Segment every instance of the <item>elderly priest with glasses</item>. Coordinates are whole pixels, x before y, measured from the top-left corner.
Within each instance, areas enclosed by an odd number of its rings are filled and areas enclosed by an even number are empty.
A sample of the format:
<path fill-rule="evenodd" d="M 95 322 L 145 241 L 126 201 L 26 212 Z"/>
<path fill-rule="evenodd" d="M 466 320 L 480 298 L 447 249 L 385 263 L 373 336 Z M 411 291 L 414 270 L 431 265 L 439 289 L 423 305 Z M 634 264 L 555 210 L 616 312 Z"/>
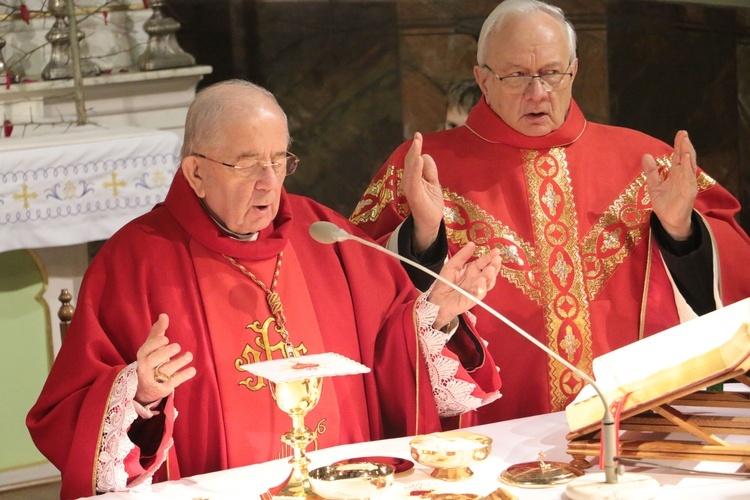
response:
<path fill-rule="evenodd" d="M 575 31 L 559 8 L 534 0 L 505 0 L 484 21 L 479 37 L 474 75 L 484 95 L 461 128 L 420 136 L 400 146 L 390 157 L 366 191 L 350 219 L 373 237 L 426 264 L 440 264 L 447 253 L 455 253 L 468 244 L 475 244 L 478 256 L 496 248 L 502 250 L 503 268 L 486 302 L 521 328 L 590 375 L 592 358 L 750 295 L 750 240 L 734 219 L 741 205 L 723 188 L 696 165 L 696 152 L 685 130 L 677 132 L 673 147 L 637 131 L 588 122 L 571 95 L 578 68 Z M 503 398 L 478 410 L 481 423 L 563 410 L 582 388 L 583 380 L 506 326 L 479 309 L 476 324 L 503 376 Z M 430 286 L 425 274 L 412 276 L 419 287 Z"/>
<path fill-rule="evenodd" d="M 298 159 L 287 150 L 290 141 L 286 116 L 271 93 L 246 81 L 230 80 L 199 91 L 187 114 L 181 166 L 164 203 L 122 228 L 102 247 L 85 275 L 72 322 L 40 397 L 26 420 L 36 445 L 62 473 L 62 498 L 79 497 L 260 462 L 289 455 L 279 437 L 289 429 L 289 417 L 276 406 L 267 381 L 239 368 L 247 363 L 325 352 L 337 353 L 372 368 L 371 373 L 336 377 L 324 387 L 319 404 L 306 416 L 307 423 L 316 433 L 316 448 L 441 430 L 442 417 L 456 417 L 497 399 L 500 382 L 495 365 L 471 327 L 456 327 L 456 318 L 474 303 L 442 283 L 420 295 L 397 260 L 360 244 L 325 245 L 310 238 L 309 225 L 326 220 L 362 234 L 343 217 L 309 199 L 285 193 L 282 181 L 298 167 Z M 493 286 L 502 261 L 496 251 L 468 263 L 472 247 L 447 262 L 440 274 L 480 299 Z"/>

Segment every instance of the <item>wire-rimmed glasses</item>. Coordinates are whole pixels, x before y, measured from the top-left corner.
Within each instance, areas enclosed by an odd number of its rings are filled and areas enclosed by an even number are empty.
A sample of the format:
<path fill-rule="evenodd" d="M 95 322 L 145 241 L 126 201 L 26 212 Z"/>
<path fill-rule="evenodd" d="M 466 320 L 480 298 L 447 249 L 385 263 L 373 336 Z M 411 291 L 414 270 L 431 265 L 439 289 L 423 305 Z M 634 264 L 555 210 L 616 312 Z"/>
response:
<path fill-rule="evenodd" d="M 514 74 L 502 77 L 492 70 L 486 63 L 483 67 L 492 73 L 495 78 L 502 83 L 502 87 L 507 93 L 514 94 L 524 94 L 530 86 L 534 79 L 538 79 L 542 87 L 546 92 L 550 92 L 560 87 L 565 80 L 565 76 L 570 76 L 572 80 L 573 73 L 569 71 L 571 66 L 564 72 L 552 71 L 536 75 L 528 75 Z"/>
<path fill-rule="evenodd" d="M 249 178 L 256 179 L 260 177 L 265 167 L 271 167 L 276 175 L 281 176 L 283 172 L 287 176 L 294 173 L 300 161 L 299 157 L 288 151 L 284 153 L 284 157 L 270 162 L 266 162 L 254 159 L 244 159 L 235 164 L 227 163 L 210 158 L 200 153 L 192 152 L 189 156 L 195 156 L 234 169 L 237 173 Z"/>

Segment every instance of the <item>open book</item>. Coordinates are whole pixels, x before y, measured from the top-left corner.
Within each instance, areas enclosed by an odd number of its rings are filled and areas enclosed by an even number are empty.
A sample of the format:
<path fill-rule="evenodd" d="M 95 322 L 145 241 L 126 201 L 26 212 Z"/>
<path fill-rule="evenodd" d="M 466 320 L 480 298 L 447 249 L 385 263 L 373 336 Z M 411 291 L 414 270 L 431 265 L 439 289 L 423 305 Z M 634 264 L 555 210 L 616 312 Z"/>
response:
<path fill-rule="evenodd" d="M 743 300 L 593 359 L 592 365 L 595 381 L 609 404 L 620 401 L 621 417 L 625 418 L 667 402 L 674 398 L 703 389 L 719 381 L 735 377 L 750 369 L 750 297 Z M 566 415 L 571 432 L 596 430 L 604 414 L 604 405 L 592 386 L 587 385 L 566 409 Z"/>

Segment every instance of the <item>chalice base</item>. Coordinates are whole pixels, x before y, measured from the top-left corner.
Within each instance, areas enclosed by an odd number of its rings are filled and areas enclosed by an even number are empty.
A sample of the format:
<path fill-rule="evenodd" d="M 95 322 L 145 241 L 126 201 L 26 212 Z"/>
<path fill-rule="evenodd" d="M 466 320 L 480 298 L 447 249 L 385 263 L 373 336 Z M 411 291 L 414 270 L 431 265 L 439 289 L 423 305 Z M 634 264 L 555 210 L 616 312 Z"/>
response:
<path fill-rule="evenodd" d="M 297 471 L 293 469 L 284 481 L 278 485 L 269 489 L 267 494 L 261 495 L 261 500 L 269 500 L 287 498 L 306 498 L 316 500 L 323 500 L 323 498 L 317 495 L 312 489 L 308 479 L 300 479 L 299 475 L 294 473 Z"/>
<path fill-rule="evenodd" d="M 462 467 L 440 468 L 435 468 L 430 475 L 435 478 L 445 481 L 459 481 L 467 479 L 473 476 L 473 471 L 468 467 L 464 466 Z"/>

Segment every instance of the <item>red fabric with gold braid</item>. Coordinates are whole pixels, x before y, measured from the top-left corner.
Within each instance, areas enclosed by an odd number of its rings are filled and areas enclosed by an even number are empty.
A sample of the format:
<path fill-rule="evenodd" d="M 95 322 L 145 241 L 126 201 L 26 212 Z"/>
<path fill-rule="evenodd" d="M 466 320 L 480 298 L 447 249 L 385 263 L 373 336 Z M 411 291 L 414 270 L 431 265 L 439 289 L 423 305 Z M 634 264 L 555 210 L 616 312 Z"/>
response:
<path fill-rule="evenodd" d="M 128 454 L 122 461 L 129 485 L 149 480 L 150 467 L 158 467 L 166 455 L 166 463 L 155 474 L 154 481 L 177 478 L 289 456 L 279 437 L 291 427 L 291 419 L 275 405 L 266 382 L 237 367 L 242 364 L 285 355 L 270 309 L 260 288 L 222 255 L 230 255 L 270 287 L 278 253 L 284 251 L 277 289 L 283 303 L 291 342 L 300 353 L 336 352 L 373 368 L 370 374 L 333 377 L 324 381 L 321 402 L 306 418 L 306 424 L 319 433 L 315 446 L 320 447 L 442 429 L 425 364 L 418 350 L 415 309 L 417 293 L 397 261 L 358 244 L 322 245 L 308 235 L 309 223 L 326 219 L 364 236 L 343 217 L 311 200 L 283 193 L 279 213 L 272 226 L 261 232 L 257 241 L 241 242 L 225 236 L 204 211 L 181 173 L 177 173 L 165 203 L 124 227 L 105 244 L 91 264 L 82 286 L 74 317 L 41 396 L 26 420 L 37 447 L 62 471 L 62 498 L 94 495 L 98 469 L 116 453 Z M 129 398 L 119 386 L 159 313 L 169 314 L 168 338 L 193 354 L 197 377 L 178 387 L 158 416 L 134 421 L 128 432 L 136 448 L 128 449 L 102 443 L 102 432 L 121 416 L 106 409 L 117 399 L 127 412 Z M 477 384 L 471 396 L 482 398 L 500 386 L 496 366 L 483 351 L 483 364 L 470 373 L 460 367 L 455 377 Z M 119 484 L 116 467 L 110 467 L 106 484 Z"/>
<path fill-rule="evenodd" d="M 652 334 L 679 323 L 673 290 L 655 242 L 650 243 L 650 204 L 641 165 L 642 154 L 651 153 L 663 168 L 668 168 L 672 147 L 637 131 L 587 122 L 574 101 L 563 127 L 543 137 L 527 137 L 509 128 L 482 100 L 471 112 L 465 127 L 425 135 L 422 152 L 435 158 L 445 201 L 444 215 L 451 254 L 468 241 L 476 242 L 480 253 L 494 247 L 501 248 L 505 263 L 495 288 L 486 296 L 487 303 L 571 362 L 590 373 L 592 358 L 639 339 L 639 333 Z M 503 398 L 479 410 L 481 423 L 562 410 L 583 386 L 579 378 L 482 309 L 475 307 L 478 332 L 490 342 L 490 351 L 500 367 L 503 380 Z M 721 296 L 725 305 L 750 296 L 749 239 L 733 218 L 739 209 L 738 201 L 699 168 L 699 192 L 695 207 L 708 223 L 718 249 L 721 274 Z M 382 243 L 408 214 L 408 205 L 398 185 L 410 140 L 392 154 L 365 192 L 350 219 Z"/>

